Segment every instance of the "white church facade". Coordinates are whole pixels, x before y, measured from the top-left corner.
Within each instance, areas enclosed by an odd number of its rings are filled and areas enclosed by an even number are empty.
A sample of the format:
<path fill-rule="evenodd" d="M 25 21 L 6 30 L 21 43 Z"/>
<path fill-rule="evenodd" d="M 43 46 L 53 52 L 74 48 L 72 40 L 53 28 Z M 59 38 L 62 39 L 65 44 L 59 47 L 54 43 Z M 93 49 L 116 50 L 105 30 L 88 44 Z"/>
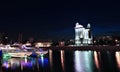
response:
<path fill-rule="evenodd" d="M 78 46 L 87 46 L 93 43 L 93 39 L 91 31 L 91 27 L 89 23 L 86 28 L 85 28 L 77 22 L 75 28 L 75 45 Z"/>

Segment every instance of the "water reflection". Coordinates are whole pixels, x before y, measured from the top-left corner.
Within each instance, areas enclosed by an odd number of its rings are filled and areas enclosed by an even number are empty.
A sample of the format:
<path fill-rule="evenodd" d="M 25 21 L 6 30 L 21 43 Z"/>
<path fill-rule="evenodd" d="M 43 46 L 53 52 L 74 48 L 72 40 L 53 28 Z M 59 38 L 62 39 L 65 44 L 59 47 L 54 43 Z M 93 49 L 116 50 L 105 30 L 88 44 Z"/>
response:
<path fill-rule="evenodd" d="M 74 63 L 75 71 L 76 72 L 93 72 L 92 63 L 93 63 L 92 58 L 92 51 L 75 51 L 74 56 L 75 57 L 74 60 L 75 65 Z"/>
<path fill-rule="evenodd" d="M 2 59 L 2 62 L 0 66 L 1 66 L 0 71 L 1 72 L 1 69 L 4 72 L 120 72 L 120 52 L 116 52 L 112 51 L 114 52 L 104 51 L 83 51 L 75 50 L 77 51 L 65 50 L 49 50 L 49 54 L 46 56 L 41 57 L 37 58 L 16 58 L 6 59 Z"/>
<path fill-rule="evenodd" d="M 36 69 L 36 67 L 38 72 L 39 70 L 39 66 L 43 67 L 44 69 L 47 65 L 48 67 L 49 61 L 48 63 L 48 58 L 42 57 L 38 58 L 12 58 L 7 60 L 3 60 L 2 63 L 2 67 L 6 69 L 10 69 L 14 70 L 20 68 L 21 70 L 22 71 L 27 68 L 28 69 L 32 70 L 31 69 Z M 36 71 L 37 70 L 35 70 L 35 71 Z"/>
<path fill-rule="evenodd" d="M 53 50 L 49 50 L 49 56 L 50 68 L 52 72 L 53 72 L 53 59 L 52 54 L 53 56 L 52 51 Z"/>
<path fill-rule="evenodd" d="M 117 63 L 117 67 L 118 66 L 120 72 L 120 52 L 116 52 L 115 54 Z"/>
<path fill-rule="evenodd" d="M 98 56 L 96 51 L 94 51 L 94 58 L 97 69 L 99 69 L 99 63 Z"/>
<path fill-rule="evenodd" d="M 94 62 L 96 67 L 98 71 L 99 72 L 101 72 L 100 65 L 101 60 L 100 56 L 100 52 L 94 51 Z"/>
<path fill-rule="evenodd" d="M 60 51 L 61 55 L 60 53 L 61 57 L 61 63 L 63 71 L 64 72 L 65 70 L 65 64 L 64 66 L 65 62 L 64 60 L 65 60 L 64 50 L 62 50 Z"/>

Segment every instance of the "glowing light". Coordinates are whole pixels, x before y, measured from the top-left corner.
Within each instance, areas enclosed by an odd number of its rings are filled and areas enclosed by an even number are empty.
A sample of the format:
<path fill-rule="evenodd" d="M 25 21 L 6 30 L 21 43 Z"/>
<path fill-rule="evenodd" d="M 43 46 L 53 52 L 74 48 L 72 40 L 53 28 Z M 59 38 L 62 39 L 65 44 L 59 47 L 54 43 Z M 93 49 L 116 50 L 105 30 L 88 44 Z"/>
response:
<path fill-rule="evenodd" d="M 22 68 L 23 66 L 27 67 L 25 66 L 29 67 L 32 67 L 32 63 L 29 61 L 21 61 Z"/>
<path fill-rule="evenodd" d="M 25 63 L 27 63 L 27 58 L 25 58 Z"/>
<path fill-rule="evenodd" d="M 6 68 L 9 68 L 10 66 L 11 65 L 7 62 L 4 62 L 2 66 Z"/>
<path fill-rule="evenodd" d="M 87 46 L 88 44 L 92 44 L 92 36 L 90 32 L 90 24 L 88 24 L 88 28 L 84 28 L 83 26 L 78 23 L 76 23 L 75 30 L 75 44 L 78 46 L 84 46 L 82 45 Z"/>
<path fill-rule="evenodd" d="M 39 55 L 43 58 L 44 54 Z"/>
<path fill-rule="evenodd" d="M 94 51 L 94 57 L 95 63 L 97 68 L 99 69 L 99 63 L 97 53 L 98 52 Z"/>
<path fill-rule="evenodd" d="M 90 28 L 91 27 L 90 23 L 88 23 L 87 28 Z"/>
<path fill-rule="evenodd" d="M 62 50 L 60 51 L 61 55 L 61 61 L 63 72 L 64 70 L 64 51 Z"/>
<path fill-rule="evenodd" d="M 75 68 L 76 72 L 82 72 L 82 68 L 81 65 L 83 64 L 80 64 L 80 54 L 79 56 L 80 52 L 79 51 L 75 51 L 75 62 L 74 60 L 75 64 Z"/>
<path fill-rule="evenodd" d="M 77 21 L 76 26 L 75 28 L 79 28 L 84 26 L 80 25 Z"/>
<path fill-rule="evenodd" d="M 91 56 L 92 52 L 86 52 L 88 51 L 84 52 L 86 51 L 82 52 L 83 51 L 79 52 L 81 51 L 75 51 L 74 58 L 75 56 L 74 60 L 75 58 L 74 62 L 75 72 L 93 72 L 92 69 L 92 65 L 91 67 L 92 63 L 91 65 L 92 61 L 91 63 L 92 58 L 92 54 Z"/>
<path fill-rule="evenodd" d="M 51 45 L 51 43 L 49 42 L 39 42 L 35 44 L 35 47 L 39 48 L 40 47 L 50 47 Z"/>
<path fill-rule="evenodd" d="M 120 52 L 116 52 L 115 55 L 116 56 L 117 64 L 120 70 Z"/>
<path fill-rule="evenodd" d="M 53 59 L 52 54 L 52 50 L 49 50 L 49 54 L 50 64 L 50 68 L 52 72 L 53 72 Z"/>
<path fill-rule="evenodd" d="M 116 42 L 118 42 L 117 38 L 115 41 Z"/>
<path fill-rule="evenodd" d="M 48 65 L 48 58 L 41 57 L 37 59 L 39 60 L 38 61 L 41 66 L 42 64 L 42 67 L 44 67 Z"/>
<path fill-rule="evenodd" d="M 12 56 L 8 53 L 3 53 L 3 59 L 6 60 L 10 59 L 11 57 Z"/>

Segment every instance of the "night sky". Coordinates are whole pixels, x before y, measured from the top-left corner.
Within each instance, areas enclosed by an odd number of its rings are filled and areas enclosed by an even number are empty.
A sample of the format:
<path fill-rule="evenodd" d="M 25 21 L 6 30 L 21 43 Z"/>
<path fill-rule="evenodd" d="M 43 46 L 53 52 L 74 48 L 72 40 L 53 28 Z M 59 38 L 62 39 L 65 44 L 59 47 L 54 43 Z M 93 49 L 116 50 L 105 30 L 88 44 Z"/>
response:
<path fill-rule="evenodd" d="M 6 33 L 11 37 L 9 38 L 16 37 L 17 37 L 19 33 L 22 33 L 24 37 L 30 38 L 29 37 L 41 38 L 45 38 L 50 39 L 59 37 L 64 38 L 73 38 L 74 34 L 74 27 L 76 22 L 78 22 L 84 26 L 85 28 L 88 23 L 90 23 L 91 24 L 93 33 L 94 35 L 107 32 L 113 31 L 120 31 L 120 6 L 119 2 L 112 1 L 108 0 L 105 1 L 105 0 L 82 0 L 40 0 L 36 1 L 32 0 L 25 1 L 25 0 L 21 1 L 23 0 L 14 1 L 16 0 L 4 0 L 0 1 L 0 32 L 2 33 Z"/>

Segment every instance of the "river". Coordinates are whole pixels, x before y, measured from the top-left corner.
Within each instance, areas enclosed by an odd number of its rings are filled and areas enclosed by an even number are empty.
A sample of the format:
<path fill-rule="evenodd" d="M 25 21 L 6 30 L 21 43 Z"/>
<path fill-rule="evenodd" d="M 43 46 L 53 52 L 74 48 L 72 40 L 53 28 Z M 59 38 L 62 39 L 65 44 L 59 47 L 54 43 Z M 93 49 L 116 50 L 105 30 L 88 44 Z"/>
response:
<path fill-rule="evenodd" d="M 115 52 L 111 51 L 112 52 L 108 51 L 88 51 L 72 50 L 53 50 L 49 49 L 49 51 L 47 55 L 37 58 L 30 58 L 32 57 L 26 58 L 18 58 L 2 59 L 1 57 L 0 62 L 1 60 L 0 68 L 0 72 L 120 72 L 120 51 L 113 51 Z"/>

